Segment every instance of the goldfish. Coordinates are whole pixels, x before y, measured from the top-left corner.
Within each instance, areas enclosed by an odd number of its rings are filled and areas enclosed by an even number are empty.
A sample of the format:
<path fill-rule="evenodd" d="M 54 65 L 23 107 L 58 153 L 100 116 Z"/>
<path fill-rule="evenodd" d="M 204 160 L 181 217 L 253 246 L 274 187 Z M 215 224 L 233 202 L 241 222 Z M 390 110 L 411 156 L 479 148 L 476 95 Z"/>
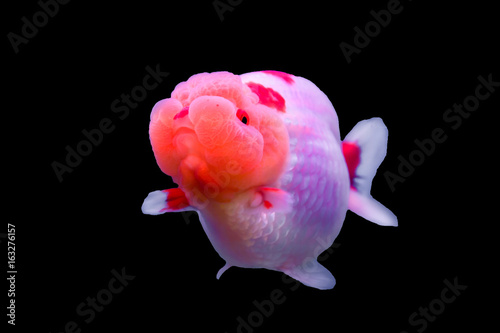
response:
<path fill-rule="evenodd" d="M 382 120 L 377 117 L 361 121 L 341 140 L 337 113 L 327 96 L 313 83 L 305 78 L 278 71 L 268 70 L 235 75 L 229 72 L 200 73 L 177 85 L 169 97 L 155 104 L 150 115 L 149 134 L 153 152 L 160 170 L 171 178 L 179 187 L 154 191 L 148 194 L 142 206 L 143 214 L 157 215 L 172 212 L 196 211 L 205 232 L 214 248 L 225 262 L 216 275 L 217 280 L 229 267 L 262 268 L 282 272 L 308 286 L 322 290 L 332 289 L 336 283 L 334 275 L 316 260 L 320 254 L 331 247 L 339 233 L 349 210 L 369 221 L 384 226 L 397 226 L 397 216 L 370 195 L 372 181 L 387 152 L 388 130 Z"/>

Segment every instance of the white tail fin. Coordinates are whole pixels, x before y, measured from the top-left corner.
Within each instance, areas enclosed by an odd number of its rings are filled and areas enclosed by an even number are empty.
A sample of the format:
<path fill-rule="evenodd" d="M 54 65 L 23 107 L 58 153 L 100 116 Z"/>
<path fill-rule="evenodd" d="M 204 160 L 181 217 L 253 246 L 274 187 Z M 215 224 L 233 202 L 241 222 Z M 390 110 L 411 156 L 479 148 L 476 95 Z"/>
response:
<path fill-rule="evenodd" d="M 349 200 L 348 208 L 358 215 L 370 221 L 380 225 L 389 226 L 397 226 L 397 217 L 388 209 L 373 198 L 370 194 L 371 187 L 373 179 L 379 166 L 385 157 L 386 153 L 388 136 L 388 131 L 383 121 L 379 118 L 371 118 L 371 119 L 360 121 L 343 140 L 343 150 L 349 172 L 351 183 L 351 189 Z"/>

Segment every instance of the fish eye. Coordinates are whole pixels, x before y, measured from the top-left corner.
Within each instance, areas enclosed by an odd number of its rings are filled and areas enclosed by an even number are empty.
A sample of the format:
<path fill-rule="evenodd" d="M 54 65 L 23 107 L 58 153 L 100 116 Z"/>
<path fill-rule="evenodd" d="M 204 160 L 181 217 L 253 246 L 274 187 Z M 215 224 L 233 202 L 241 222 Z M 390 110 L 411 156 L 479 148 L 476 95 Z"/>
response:
<path fill-rule="evenodd" d="M 236 115 L 240 121 L 246 125 L 249 125 L 249 117 L 246 111 L 242 110 L 243 109 L 238 109 Z"/>

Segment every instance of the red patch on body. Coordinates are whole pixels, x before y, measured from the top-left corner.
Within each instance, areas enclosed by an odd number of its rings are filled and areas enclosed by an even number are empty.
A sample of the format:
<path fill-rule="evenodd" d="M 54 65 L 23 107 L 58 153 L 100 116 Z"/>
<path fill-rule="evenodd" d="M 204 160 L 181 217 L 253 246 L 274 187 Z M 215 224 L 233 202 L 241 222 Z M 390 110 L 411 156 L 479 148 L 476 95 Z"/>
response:
<path fill-rule="evenodd" d="M 282 79 L 287 83 L 289 84 L 293 84 L 294 82 L 292 75 L 280 71 L 270 70 L 266 70 L 261 72 L 276 76 Z"/>
<path fill-rule="evenodd" d="M 175 115 L 173 119 L 181 118 L 187 115 L 189 111 L 189 106 L 184 107 L 180 112 L 179 112 Z"/>
<path fill-rule="evenodd" d="M 263 203 L 265 207 L 265 208 L 269 209 L 273 207 L 273 206 L 269 201 L 265 200 L 264 202 L 263 200 Z"/>
<path fill-rule="evenodd" d="M 348 168 L 351 185 L 353 188 L 353 180 L 356 176 L 355 172 L 360 162 L 360 154 L 361 150 L 357 144 L 353 142 L 343 142 L 342 145 L 343 154 L 345 158 Z"/>
<path fill-rule="evenodd" d="M 260 84 L 252 82 L 248 82 L 247 85 L 253 92 L 259 96 L 259 102 L 264 105 L 277 109 L 278 111 L 285 112 L 285 101 L 283 97 L 277 92 L 270 88 L 265 87 Z"/>
<path fill-rule="evenodd" d="M 174 189 L 169 189 L 161 191 L 167 194 L 166 205 L 166 207 L 159 211 L 162 212 L 167 211 L 178 210 L 186 207 L 190 205 L 186 197 L 184 192 L 179 188 L 172 188 Z"/>

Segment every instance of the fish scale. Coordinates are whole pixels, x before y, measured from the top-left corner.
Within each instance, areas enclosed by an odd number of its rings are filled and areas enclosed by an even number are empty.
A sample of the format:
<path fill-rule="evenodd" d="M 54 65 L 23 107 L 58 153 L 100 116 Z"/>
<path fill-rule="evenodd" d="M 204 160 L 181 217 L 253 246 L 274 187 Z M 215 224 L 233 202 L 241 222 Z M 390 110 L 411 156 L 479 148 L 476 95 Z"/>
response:
<path fill-rule="evenodd" d="M 397 219 L 393 213 L 370 196 L 371 181 L 386 153 L 388 132 L 380 117 L 359 122 L 341 142 L 337 114 L 327 96 L 312 82 L 304 78 L 276 71 L 260 71 L 237 76 L 227 72 L 205 73 L 195 75 L 177 86 L 170 99 L 162 100 L 153 108 L 150 127 L 150 138 L 158 165 L 179 184 L 179 188 L 151 192 L 145 200 L 141 211 L 152 215 L 189 210 L 197 211 L 204 230 L 215 249 L 226 262 L 217 274 L 217 278 L 230 267 L 263 268 L 281 271 L 309 286 L 320 289 L 332 289 L 336 282 L 331 273 L 317 261 L 318 255 L 331 246 L 340 231 L 348 209 L 378 225 L 397 226 Z"/>
<path fill-rule="evenodd" d="M 248 74 L 242 76 L 243 82 L 253 82 L 269 86 L 282 95 L 290 96 L 286 101 L 286 111 L 282 116 L 287 127 L 290 141 L 294 143 L 290 148 L 292 156 L 285 172 L 278 182 L 280 188 L 294 195 L 294 203 L 291 212 L 287 214 L 277 213 L 281 224 L 276 226 L 276 217 L 270 218 L 265 214 L 258 217 L 236 217 L 245 225 L 261 225 L 267 223 L 274 227 L 271 235 L 256 237 L 257 233 L 244 229 L 243 233 L 253 234 L 247 250 L 259 256 L 258 266 L 273 269 L 285 265 L 298 265 L 314 251 L 323 251 L 330 246 L 340 230 L 347 208 L 349 192 L 349 178 L 345 163 L 335 163 L 336 160 L 344 160 L 336 139 L 326 123 L 314 111 L 305 109 L 300 101 L 319 98 L 313 94 L 317 93 L 321 99 L 323 93 L 316 88 L 318 92 L 308 92 L 308 99 L 304 99 L 293 91 L 287 92 L 287 87 L 274 78 L 256 73 L 255 77 Z M 257 263 L 253 261 L 249 263 L 239 263 L 252 268 Z M 290 246 L 297 242 L 303 245 L 300 247 Z M 313 181 L 318 184 L 318 188 L 311 187 Z M 336 112 L 330 104 L 332 114 Z M 320 242 L 316 241 L 320 237 L 324 239 Z M 293 88 L 300 90 L 300 85 Z M 314 188 L 314 195 L 310 195 Z"/>

